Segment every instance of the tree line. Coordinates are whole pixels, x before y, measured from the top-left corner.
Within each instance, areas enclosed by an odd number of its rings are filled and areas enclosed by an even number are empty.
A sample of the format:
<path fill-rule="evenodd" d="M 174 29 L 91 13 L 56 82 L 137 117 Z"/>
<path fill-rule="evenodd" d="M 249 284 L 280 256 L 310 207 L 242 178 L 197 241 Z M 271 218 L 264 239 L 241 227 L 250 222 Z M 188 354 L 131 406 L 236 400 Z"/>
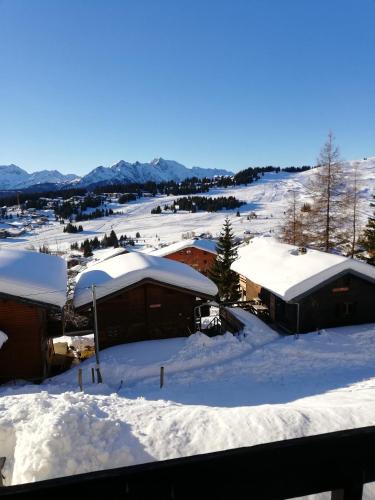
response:
<path fill-rule="evenodd" d="M 189 211 L 193 213 L 199 211 L 216 212 L 223 209 L 227 210 L 236 209 L 246 203 L 239 200 L 233 196 L 225 197 L 216 197 L 214 198 L 202 196 L 188 196 L 183 198 L 179 198 L 174 201 L 172 205 L 165 205 L 163 210 L 171 210 L 176 213 L 178 207 L 179 210 Z M 161 207 L 159 206 L 151 210 L 151 214 L 157 214 L 162 212 Z"/>
<path fill-rule="evenodd" d="M 82 243 L 75 242 L 70 245 L 71 250 L 77 250 L 83 252 L 83 257 L 89 257 L 93 255 L 93 251 L 95 250 L 113 247 L 117 249 L 120 245 L 124 247 L 128 245 L 135 246 L 135 241 L 132 237 L 128 237 L 126 234 L 119 237 L 117 237 L 116 232 L 112 229 L 108 237 L 106 233 L 100 241 L 97 236 L 92 239 L 85 239 Z M 139 232 L 136 233 L 136 238 L 140 238 L 141 236 Z"/>

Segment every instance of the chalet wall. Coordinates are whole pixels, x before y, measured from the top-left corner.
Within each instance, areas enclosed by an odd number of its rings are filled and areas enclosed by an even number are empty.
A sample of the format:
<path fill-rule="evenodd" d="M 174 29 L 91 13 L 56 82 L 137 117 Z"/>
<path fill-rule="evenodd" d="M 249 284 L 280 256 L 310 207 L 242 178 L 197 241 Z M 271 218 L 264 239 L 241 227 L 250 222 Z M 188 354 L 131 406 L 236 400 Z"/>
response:
<path fill-rule="evenodd" d="M 348 273 L 343 276 L 327 284 L 323 287 L 315 291 L 300 301 L 301 315 L 301 332 L 311 331 L 317 328 L 324 328 L 364 323 L 375 322 L 375 284 L 350 273 Z"/>
<path fill-rule="evenodd" d="M 209 270 L 212 266 L 216 258 L 216 255 L 210 252 L 205 251 L 194 247 L 186 248 L 176 252 L 170 254 L 164 257 L 173 260 L 187 264 L 203 274 L 207 275 Z"/>
<path fill-rule="evenodd" d="M 246 279 L 246 300 L 251 300 L 258 297 L 260 293 L 261 289 L 261 286 L 255 283 L 248 279 Z"/>
<path fill-rule="evenodd" d="M 168 338 L 188 335 L 189 331 L 193 332 L 194 316 L 194 307 L 196 303 L 196 298 L 189 294 L 156 284 L 144 284 L 107 299 L 102 299 L 97 306 L 98 324 L 100 348 L 105 348 L 110 346 L 129 342 Z"/>
<path fill-rule="evenodd" d="M 45 336 L 46 322 L 46 312 L 43 308 L 11 300 L 0 299 L 0 329 L 9 337 L 0 350 L 0 383 L 10 379 L 19 378 L 29 379 L 43 377 L 48 367 L 48 358 L 51 353 L 51 347 L 50 343 Z"/>
<path fill-rule="evenodd" d="M 291 332 L 297 332 L 297 303 L 298 301 L 300 318 L 299 331 L 303 333 L 325 328 L 375 322 L 375 284 L 349 272 L 323 285 L 293 303 L 288 303 L 278 297 L 268 290 L 246 279 L 246 296 L 247 300 L 258 297 L 268 306 L 271 320 L 285 330 Z"/>

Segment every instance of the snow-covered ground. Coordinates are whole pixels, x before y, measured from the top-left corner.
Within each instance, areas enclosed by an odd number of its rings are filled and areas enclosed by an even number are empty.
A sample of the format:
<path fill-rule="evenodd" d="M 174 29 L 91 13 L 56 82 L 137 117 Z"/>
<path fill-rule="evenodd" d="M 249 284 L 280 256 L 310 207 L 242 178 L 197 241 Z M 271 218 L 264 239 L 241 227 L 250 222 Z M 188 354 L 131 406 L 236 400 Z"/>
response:
<path fill-rule="evenodd" d="M 292 336 L 282 337 L 249 313 L 238 311 L 246 325 L 245 332 L 239 338 L 228 334 L 212 338 L 200 333 L 184 338 L 136 343 L 110 348 L 101 352 L 101 368 L 104 384 L 91 383 L 91 367 L 95 366 L 95 359 L 91 358 L 82 363 L 84 392 L 80 392 L 77 383 L 78 366 L 37 386 L 24 384 L 2 387 L 0 394 L 0 454 L 7 457 L 5 472 L 7 485 L 113 467 L 184 456 L 375 424 L 375 324 L 338 328 L 300 336 L 297 340 Z M 165 367 L 165 386 L 159 389 L 160 366 Z M 373 498 L 375 491 L 367 488 L 367 498 Z"/>
<path fill-rule="evenodd" d="M 197 235 L 210 231 L 215 237 L 219 234 L 226 214 L 230 217 L 235 235 L 242 236 L 246 230 L 254 234 L 274 234 L 278 230 L 289 195 L 292 191 L 297 191 L 303 201 L 308 199 L 306 187 L 314 171 L 300 173 L 267 173 L 258 181 L 250 185 L 224 189 L 214 189 L 202 196 L 234 196 L 247 203 L 240 208 L 241 217 L 236 217 L 236 210 L 211 213 L 204 212 L 192 213 L 183 212 L 173 213 L 151 214 L 151 210 L 159 205 L 163 208 L 165 204 L 169 204 L 180 196 L 167 196 L 145 197 L 124 205 L 113 203 L 108 205 L 117 215 L 81 222 L 84 232 L 77 234 L 63 233 L 63 226 L 54 222 L 17 237 L 3 240 L 0 245 L 5 246 L 28 247 L 33 246 L 37 249 L 44 244 L 52 249 L 65 250 L 74 242 L 97 236 L 100 238 L 114 229 L 118 236 L 125 234 L 134 238 L 138 231 L 141 235 L 140 243 L 156 246 L 160 243 L 169 243 L 180 241 L 183 233 L 193 232 Z M 362 174 L 361 207 L 362 224 L 366 223 L 368 215 L 372 213 L 369 202 L 375 189 L 375 158 L 360 161 Z M 246 215 L 253 211 L 257 214 L 257 219 L 247 220 Z M 348 178 L 353 162 L 347 164 L 346 170 Z"/>

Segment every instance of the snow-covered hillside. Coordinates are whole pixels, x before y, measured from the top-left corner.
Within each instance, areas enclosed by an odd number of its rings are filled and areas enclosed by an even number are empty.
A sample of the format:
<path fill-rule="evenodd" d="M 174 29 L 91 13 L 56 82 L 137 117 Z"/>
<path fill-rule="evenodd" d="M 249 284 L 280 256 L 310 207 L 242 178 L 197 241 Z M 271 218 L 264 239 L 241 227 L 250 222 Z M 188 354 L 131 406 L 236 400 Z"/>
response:
<path fill-rule="evenodd" d="M 375 416 L 375 325 L 339 328 L 295 337 L 281 337 L 247 312 L 240 311 L 246 323 L 245 335 L 237 338 L 229 334 L 212 338 L 199 333 L 186 338 L 136 343 L 111 348 L 101 352 L 101 365 L 104 383 L 96 386 L 91 381 L 91 367 L 96 364 L 91 358 L 82 364 L 84 392 L 80 392 L 77 383 L 77 367 L 38 386 L 25 385 L 2 387 L 0 402 L 0 450 L 7 459 L 5 470 L 6 484 L 13 484 L 107 468 L 178 457 L 373 424 Z M 165 387 L 159 388 L 159 366 L 165 366 Z M 373 490 L 367 489 L 367 498 L 372 498 Z"/>
<path fill-rule="evenodd" d="M 110 204 L 105 208 L 112 208 L 117 215 L 81 222 L 84 232 L 76 234 L 63 233 L 63 227 L 57 222 L 36 229 L 17 238 L 8 238 L 2 241 L 1 245 L 25 248 L 32 245 L 37 249 L 43 245 L 61 250 L 68 249 L 71 243 L 96 236 L 100 238 L 114 229 L 118 236 L 125 234 L 134 237 L 138 231 L 141 235 L 140 243 L 156 247 L 161 243 L 170 243 L 180 241 L 184 233 L 193 232 L 197 235 L 209 231 L 216 237 L 221 229 L 225 216 L 229 216 L 233 226 L 234 234 L 239 237 L 248 232 L 254 235 L 269 234 L 276 234 L 281 223 L 289 194 L 294 190 L 300 194 L 302 199 L 308 199 L 306 186 L 314 172 L 313 170 L 302 173 L 267 173 L 258 181 L 248 185 L 229 188 L 213 189 L 203 195 L 212 197 L 223 196 L 234 196 L 246 203 L 240 209 L 240 217 L 236 217 L 236 210 L 211 213 L 205 212 L 189 213 L 181 211 L 174 213 L 164 211 L 160 214 L 151 214 L 151 210 L 159 206 L 169 205 L 179 196 L 167 196 L 145 197 L 124 205 Z M 374 211 L 369 204 L 372 193 L 375 193 L 375 158 L 360 162 L 363 173 L 360 214 L 362 226 L 366 224 L 368 216 Z M 249 220 L 246 215 L 254 211 L 258 218 Z M 348 175 L 352 164 L 347 163 L 346 168 Z"/>

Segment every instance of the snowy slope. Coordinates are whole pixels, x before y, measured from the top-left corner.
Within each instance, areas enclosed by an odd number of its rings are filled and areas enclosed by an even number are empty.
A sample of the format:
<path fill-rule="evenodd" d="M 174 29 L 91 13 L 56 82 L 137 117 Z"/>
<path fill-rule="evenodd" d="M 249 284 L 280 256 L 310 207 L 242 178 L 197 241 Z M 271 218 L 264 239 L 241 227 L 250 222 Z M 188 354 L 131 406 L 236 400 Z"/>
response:
<path fill-rule="evenodd" d="M 110 348 L 101 352 L 101 365 L 104 383 L 96 386 L 91 383 L 91 368 L 96 364 L 91 358 L 82 364 L 84 393 L 79 392 L 77 385 L 77 367 L 38 386 L 23 385 L 2 387 L 0 403 L 0 448 L 7 459 L 5 473 L 7 485 L 101 469 L 202 453 L 373 424 L 375 416 L 375 380 L 374 373 L 375 349 L 375 325 L 339 328 L 305 335 L 296 340 L 292 337 L 280 337 L 256 318 L 241 310 L 241 319 L 247 324 L 245 334 L 238 338 L 228 335 L 211 338 L 199 333 L 187 338 L 136 343 Z M 165 387 L 159 388 L 159 366 L 165 366 Z M 373 498 L 374 490 L 368 490 L 367 498 Z"/>
<path fill-rule="evenodd" d="M 308 200 L 306 185 L 314 171 L 301 173 L 267 173 L 258 181 L 246 186 L 239 186 L 232 188 L 213 189 L 203 195 L 212 197 L 223 196 L 233 196 L 247 203 L 240 208 L 241 217 L 236 217 L 236 210 L 211 213 L 204 212 L 190 213 L 186 212 L 151 214 L 151 210 L 159 206 L 169 205 L 180 196 L 161 196 L 142 198 L 125 205 L 108 204 L 107 208 L 112 208 L 118 215 L 82 222 L 84 232 L 77 234 L 63 233 L 63 227 L 57 223 L 42 227 L 20 238 L 2 240 L 1 245 L 23 248 L 32 245 L 36 248 L 44 244 L 52 248 L 62 249 L 68 248 L 71 243 L 96 236 L 100 238 L 114 229 L 117 235 L 125 234 L 134 237 L 137 232 L 142 233 L 140 242 L 149 245 L 149 249 L 158 247 L 162 243 L 174 243 L 182 240 L 182 235 L 187 232 L 198 235 L 210 231 L 215 238 L 219 235 L 225 216 L 229 216 L 236 236 L 243 236 L 245 231 L 249 231 L 252 235 L 275 235 L 281 224 L 288 197 L 293 190 L 300 194 L 302 200 Z M 362 162 L 364 176 L 360 212 L 362 228 L 366 223 L 368 217 L 373 211 L 369 204 L 371 194 L 375 192 L 375 158 Z M 247 220 L 246 214 L 256 212 L 257 219 Z"/>

